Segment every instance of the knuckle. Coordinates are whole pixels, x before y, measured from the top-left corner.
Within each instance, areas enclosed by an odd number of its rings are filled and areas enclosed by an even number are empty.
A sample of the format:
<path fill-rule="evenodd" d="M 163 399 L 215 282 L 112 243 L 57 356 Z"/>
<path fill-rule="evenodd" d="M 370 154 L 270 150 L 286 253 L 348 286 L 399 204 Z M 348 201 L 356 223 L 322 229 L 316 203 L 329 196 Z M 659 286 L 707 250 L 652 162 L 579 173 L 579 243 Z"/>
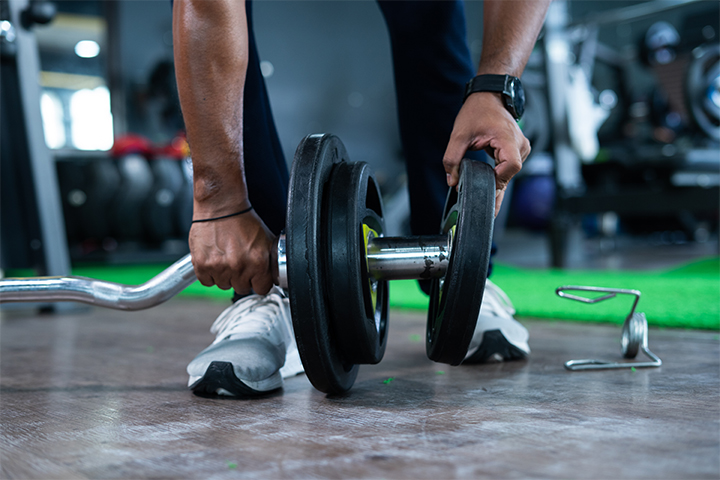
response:
<path fill-rule="evenodd" d="M 443 161 L 443 165 L 446 173 L 449 174 L 453 174 L 453 175 L 458 171 L 460 162 L 459 160 L 455 159 L 444 158 Z"/>
<path fill-rule="evenodd" d="M 522 150 L 524 157 L 524 158 L 528 156 L 532 149 L 532 146 L 530 142 L 527 138 L 524 138 L 524 140 L 522 146 Z"/>
<path fill-rule="evenodd" d="M 226 265 L 227 269 L 234 275 L 237 272 L 241 271 L 243 267 L 243 263 L 242 259 L 236 256 L 232 256 L 227 259 Z"/>
<path fill-rule="evenodd" d="M 269 263 L 267 253 L 260 249 L 254 249 L 249 253 L 249 258 L 251 265 L 255 268 L 262 268 L 266 267 Z"/>
<path fill-rule="evenodd" d="M 209 270 L 215 271 L 222 266 L 222 258 L 216 255 L 212 255 L 201 260 L 201 262 L 204 269 Z"/>

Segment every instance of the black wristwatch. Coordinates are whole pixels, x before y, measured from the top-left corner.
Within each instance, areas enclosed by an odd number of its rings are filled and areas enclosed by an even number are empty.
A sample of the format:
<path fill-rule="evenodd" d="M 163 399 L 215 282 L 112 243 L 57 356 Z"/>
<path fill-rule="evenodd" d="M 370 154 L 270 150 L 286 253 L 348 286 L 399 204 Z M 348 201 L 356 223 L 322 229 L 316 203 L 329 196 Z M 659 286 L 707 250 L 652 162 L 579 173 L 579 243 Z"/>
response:
<path fill-rule="evenodd" d="M 471 94 L 477 92 L 494 92 L 501 93 L 504 105 L 516 121 L 520 119 L 524 113 L 525 103 L 525 94 L 520 79 L 516 77 L 508 75 L 504 75 L 486 74 L 475 77 L 466 84 L 465 99 Z"/>

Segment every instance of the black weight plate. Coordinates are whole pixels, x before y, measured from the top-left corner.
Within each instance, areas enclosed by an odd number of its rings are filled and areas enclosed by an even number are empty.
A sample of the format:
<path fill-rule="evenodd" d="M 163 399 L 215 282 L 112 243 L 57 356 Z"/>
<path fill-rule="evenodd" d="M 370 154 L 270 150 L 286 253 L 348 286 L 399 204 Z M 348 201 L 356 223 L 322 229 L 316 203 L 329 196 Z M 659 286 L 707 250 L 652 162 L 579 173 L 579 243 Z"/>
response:
<path fill-rule="evenodd" d="M 180 197 L 184 181 L 180 161 L 169 158 L 158 158 L 150 161 L 150 167 L 153 174 L 154 182 L 150 193 L 146 199 L 143 210 L 144 228 L 149 239 L 154 242 L 160 243 L 175 236 L 176 227 L 174 215 L 176 205 Z"/>
<path fill-rule="evenodd" d="M 329 292 L 334 336 L 339 351 L 347 362 L 360 364 L 376 364 L 383 358 L 387 342 L 388 282 L 372 280 L 369 276 L 366 256 L 368 236 L 382 236 L 384 231 L 383 209 L 379 189 L 367 163 L 362 162 L 357 164 L 339 163 L 333 170 L 329 187 L 327 242 L 330 247 L 327 252 L 328 279 L 332 287 Z"/>
<path fill-rule="evenodd" d="M 145 235 L 142 214 L 146 200 L 151 193 L 154 181 L 152 171 L 147 161 L 143 156 L 136 154 L 130 154 L 117 159 L 121 180 L 121 186 L 112 204 L 114 233 L 120 240 L 137 241 L 144 241 Z"/>
<path fill-rule="evenodd" d="M 121 181 L 121 176 L 114 161 L 108 158 L 90 160 L 86 165 L 86 177 L 88 181 L 86 189 L 87 198 L 82 210 L 83 219 L 82 226 L 85 238 L 91 238 L 102 239 L 113 234 L 112 215 L 108 214 L 119 191 L 119 185 Z"/>
<path fill-rule="evenodd" d="M 475 329 L 482 301 L 489 263 L 494 221 L 495 199 L 495 181 L 494 170 L 486 163 L 465 159 L 461 162 L 459 187 L 449 191 L 440 233 L 454 231 L 448 269 L 445 276 L 432 282 L 427 326 L 426 349 L 429 359 L 457 366 L 464 359 Z"/>
<path fill-rule="evenodd" d="M 338 163 L 347 161 L 347 153 L 342 143 L 337 137 L 328 134 L 307 136 L 301 143 L 296 151 L 291 173 L 286 224 L 287 270 L 290 304 L 295 335 L 301 359 L 307 376 L 315 388 L 329 394 L 345 392 L 352 387 L 358 372 L 358 366 L 343 360 L 333 339 L 328 297 L 329 289 L 333 287 L 328 283 L 326 259 L 327 243 L 325 238 L 327 198 L 326 186 L 333 168 Z"/>
<path fill-rule="evenodd" d="M 55 162 L 57 168 L 58 180 L 62 202 L 66 233 L 68 242 L 71 247 L 83 240 L 81 228 L 82 218 L 82 208 L 87 199 L 87 180 L 84 170 L 77 160 L 59 160 Z"/>
<path fill-rule="evenodd" d="M 686 94 L 689 110 L 693 119 L 703 132 L 713 140 L 720 141 L 720 115 L 718 107 L 711 99 L 712 93 L 717 90 L 717 86 L 713 83 L 717 81 L 718 70 L 720 63 L 720 45 L 712 44 L 698 48 L 695 57 L 688 68 L 686 83 Z"/>

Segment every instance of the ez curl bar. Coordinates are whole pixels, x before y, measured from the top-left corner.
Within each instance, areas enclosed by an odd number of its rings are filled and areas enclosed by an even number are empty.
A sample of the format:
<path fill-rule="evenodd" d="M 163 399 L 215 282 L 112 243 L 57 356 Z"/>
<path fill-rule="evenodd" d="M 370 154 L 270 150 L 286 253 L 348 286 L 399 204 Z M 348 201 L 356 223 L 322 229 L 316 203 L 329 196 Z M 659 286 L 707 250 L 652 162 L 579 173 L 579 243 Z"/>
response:
<path fill-rule="evenodd" d="M 6 278 L 0 281 L 0 303 L 23 302 L 77 302 L 104 308 L 127 311 L 137 311 L 152 308 L 165 302 L 197 281 L 189 253 L 142 285 L 127 285 L 80 276 L 50 277 Z M 450 253 L 449 236 L 438 235 L 417 237 L 381 237 L 371 240 L 368 245 L 368 271 L 370 276 L 378 280 L 442 278 L 446 272 Z M 287 261 L 285 249 L 286 235 L 278 236 L 276 243 L 279 276 L 277 285 L 288 290 Z"/>

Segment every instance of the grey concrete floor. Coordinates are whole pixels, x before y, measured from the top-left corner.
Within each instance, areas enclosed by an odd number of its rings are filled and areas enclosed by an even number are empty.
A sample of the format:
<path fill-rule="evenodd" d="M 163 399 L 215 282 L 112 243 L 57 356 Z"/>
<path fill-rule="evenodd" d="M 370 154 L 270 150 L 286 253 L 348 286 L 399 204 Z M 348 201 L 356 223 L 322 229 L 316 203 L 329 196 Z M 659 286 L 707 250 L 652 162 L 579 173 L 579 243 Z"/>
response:
<path fill-rule="evenodd" d="M 631 371 L 567 372 L 562 363 L 572 358 L 619 359 L 620 327 L 523 319 L 531 333 L 532 356 L 529 361 L 454 367 L 430 362 L 423 351 L 424 314 L 391 312 L 388 352 L 379 366 L 363 366 L 354 388 L 344 396 L 328 397 L 313 389 L 303 374 L 288 380 L 282 393 L 251 401 L 199 398 L 186 389 L 185 365 L 213 339 L 207 328 L 225 304 L 177 299 L 145 312 L 129 313 L 95 309 L 82 313 L 53 316 L 4 312 L 0 329 L 0 475 L 4 478 L 579 478 L 719 478 L 720 469 L 720 343 L 716 332 L 650 330 L 650 348 L 664 360 L 662 368 Z"/>

